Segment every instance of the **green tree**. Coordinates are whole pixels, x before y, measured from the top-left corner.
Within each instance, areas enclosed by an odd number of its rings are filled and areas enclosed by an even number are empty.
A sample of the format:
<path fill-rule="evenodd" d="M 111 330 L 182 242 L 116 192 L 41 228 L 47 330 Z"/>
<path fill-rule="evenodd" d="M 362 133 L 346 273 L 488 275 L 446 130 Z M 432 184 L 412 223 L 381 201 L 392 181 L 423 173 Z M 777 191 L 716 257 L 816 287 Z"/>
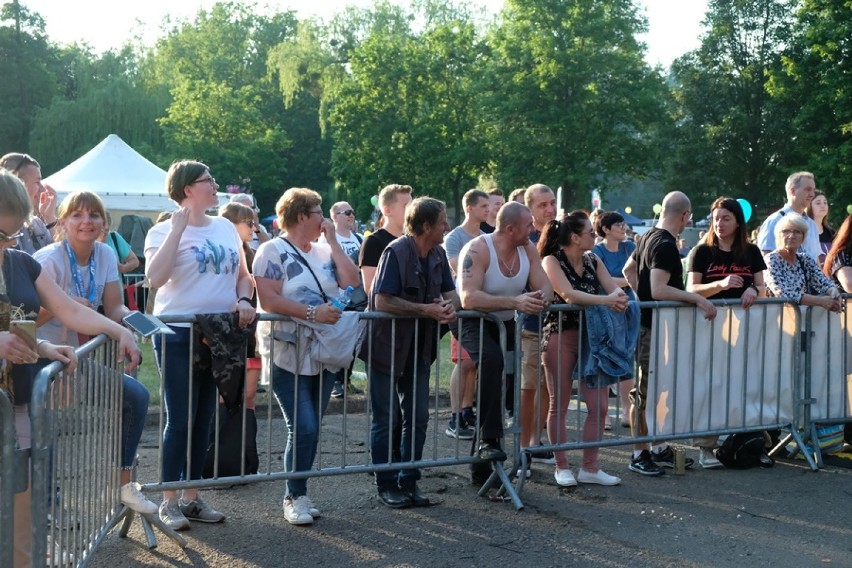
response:
<path fill-rule="evenodd" d="M 666 178 L 667 185 L 684 189 L 700 204 L 708 204 L 715 197 L 726 194 L 745 198 L 765 211 L 773 209 L 784 201 L 783 191 L 791 144 L 788 120 L 782 108 L 767 90 L 769 76 L 780 71 L 782 50 L 791 40 L 792 13 L 797 0 L 710 0 L 705 24 L 708 30 L 702 38 L 702 47 L 675 60 L 672 69 L 676 102 L 675 119 L 677 127 L 673 137 Z"/>
<path fill-rule="evenodd" d="M 164 112 L 169 100 L 168 93 L 163 89 L 148 90 L 141 85 L 137 75 L 137 61 L 133 49 L 128 46 L 118 51 L 109 51 L 97 57 L 87 47 L 75 45 L 61 49 L 59 57 L 64 97 L 55 97 L 51 104 L 37 113 L 32 129 L 32 151 L 39 159 L 46 175 L 79 157 L 108 135 L 114 133 L 147 157 L 159 155 L 164 151 L 161 131 L 156 121 Z"/>
<path fill-rule="evenodd" d="M 0 65 L 0 99 L 3 103 L 3 111 L 0 115 L 0 147 L 8 151 L 30 151 L 30 131 L 36 110 L 47 106 L 55 95 L 60 94 L 56 71 L 57 53 L 45 35 L 45 22 L 41 16 L 30 11 L 17 1 L 4 3 L 0 9 Z"/>
<path fill-rule="evenodd" d="M 846 205 L 852 203 L 852 103 L 852 85 L 849 80 L 852 70 L 852 47 L 849 40 L 852 35 L 852 3 L 827 0 L 805 0 L 797 15 L 796 33 L 783 57 L 783 70 L 775 71 L 770 82 L 770 91 L 785 107 L 792 118 L 785 126 L 787 131 L 786 141 L 794 152 L 789 169 L 807 169 L 815 173 L 819 187 L 827 191 L 833 205 L 832 216 L 837 222 L 846 216 Z"/>
<path fill-rule="evenodd" d="M 352 50 L 348 78 L 336 91 L 329 117 L 335 144 L 332 157 L 333 171 L 345 196 L 363 206 L 380 187 L 391 182 L 411 184 L 419 195 L 427 194 L 446 201 L 450 207 L 458 207 L 461 193 L 474 184 L 487 163 L 482 129 L 477 122 L 477 93 L 474 88 L 479 74 L 478 62 L 483 46 L 465 9 L 441 2 L 424 2 L 413 6 L 418 12 L 407 15 L 398 8 L 386 5 L 378 9 L 366 38 Z M 410 27 L 411 21 L 423 21 L 423 29 L 417 32 Z M 400 23 L 407 23 L 407 29 L 401 30 Z"/>
<path fill-rule="evenodd" d="M 277 13 L 270 16 L 257 16 L 249 7 L 231 2 L 215 4 L 209 11 L 200 10 L 194 20 L 174 24 L 166 36 L 159 41 L 142 66 L 148 85 L 167 87 L 173 99 L 160 121 L 169 154 L 162 160 L 167 163 L 178 157 L 198 158 L 208 164 L 222 185 L 250 183 L 259 200 L 266 206 L 273 202 L 286 182 L 292 159 L 293 141 L 284 128 L 286 110 L 267 69 L 267 60 L 270 49 L 295 33 L 297 21 L 292 12 Z"/>
<path fill-rule="evenodd" d="M 563 188 L 563 204 L 587 204 L 587 191 L 605 184 L 608 178 L 627 174 L 644 175 L 653 167 L 655 133 L 663 116 L 664 87 L 658 73 L 644 62 L 643 46 L 637 42 L 636 35 L 647 28 L 631 0 L 592 2 L 577 0 L 508 0 L 502 14 L 502 24 L 492 30 L 489 39 L 492 53 L 486 60 L 489 79 L 483 86 L 483 101 L 480 107 L 487 124 L 495 175 L 502 187 L 517 187 L 540 181 Z"/>

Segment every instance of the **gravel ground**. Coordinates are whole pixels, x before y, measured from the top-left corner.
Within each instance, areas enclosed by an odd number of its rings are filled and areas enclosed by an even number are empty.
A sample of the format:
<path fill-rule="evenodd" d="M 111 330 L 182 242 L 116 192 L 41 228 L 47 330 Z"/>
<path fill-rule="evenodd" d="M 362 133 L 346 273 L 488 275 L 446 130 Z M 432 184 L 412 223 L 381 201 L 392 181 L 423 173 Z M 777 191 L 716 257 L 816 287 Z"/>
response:
<path fill-rule="evenodd" d="M 93 555 L 91 567 L 282 567 L 286 566 L 443 567 L 498 565 L 504 566 L 701 567 L 754 567 L 793 568 L 830 565 L 852 567 L 852 527 L 848 511 L 852 508 L 852 469 L 830 468 L 812 473 L 803 461 L 781 461 L 767 470 L 700 470 L 697 451 L 687 447 L 687 454 L 696 460 L 696 467 L 682 476 L 642 477 L 627 470 L 628 447 L 601 449 L 601 467 L 623 478 L 618 487 L 587 486 L 563 489 L 553 480 L 553 466 L 535 463 L 521 495 L 525 508 L 517 512 L 511 503 L 478 497 L 464 466 L 426 469 L 420 484 L 435 504 L 427 508 L 391 510 L 379 503 L 370 476 L 360 473 L 309 480 L 309 493 L 324 515 L 310 527 L 289 526 L 280 507 L 285 484 L 280 480 L 205 492 L 205 500 L 229 516 L 223 525 L 195 524 L 183 534 L 190 544 L 184 550 L 162 537 L 156 549 L 148 550 L 138 519 L 125 540 L 111 532 Z M 356 396 L 346 423 L 348 463 L 363 463 L 366 458 L 366 416 Z M 139 477 L 143 481 L 156 479 L 157 420 L 151 420 L 141 447 Z M 340 447 L 344 438 L 342 416 L 329 414 L 324 421 L 323 461 L 335 459 L 328 449 Z M 444 435 L 445 415 L 430 424 L 427 456 L 435 443 L 443 453 L 456 451 L 454 441 Z M 276 417 L 270 421 L 273 441 L 272 469 L 280 472 L 285 436 L 284 421 Z M 569 453 L 575 471 L 580 459 L 579 452 Z M 261 418 L 259 441 L 264 439 L 267 423 Z M 467 441 L 457 447 L 462 454 L 468 450 Z M 261 464 L 266 461 L 263 442 Z"/>

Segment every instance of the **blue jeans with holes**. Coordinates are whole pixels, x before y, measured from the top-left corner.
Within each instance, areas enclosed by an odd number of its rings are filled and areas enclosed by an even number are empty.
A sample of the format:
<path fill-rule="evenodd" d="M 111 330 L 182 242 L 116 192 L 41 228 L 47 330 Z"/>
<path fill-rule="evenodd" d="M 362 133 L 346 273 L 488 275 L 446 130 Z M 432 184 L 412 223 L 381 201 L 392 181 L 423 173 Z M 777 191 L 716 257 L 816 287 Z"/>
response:
<path fill-rule="evenodd" d="M 200 479 L 203 469 L 209 443 L 211 424 L 216 409 L 218 396 L 216 384 L 210 371 L 193 373 L 190 387 L 192 368 L 190 361 L 190 328 L 170 326 L 175 334 L 165 334 L 165 354 L 162 350 L 160 334 L 155 335 L 154 343 L 157 362 L 163 383 L 165 407 L 167 416 L 163 442 L 162 482 L 190 479 Z M 191 434 L 190 471 L 187 473 L 187 439 Z"/>
<path fill-rule="evenodd" d="M 127 375 L 123 375 L 123 387 L 121 465 L 122 469 L 129 469 L 133 467 L 137 450 L 145 425 L 149 400 L 149 394 L 147 389 L 142 383 Z"/>
<path fill-rule="evenodd" d="M 301 375 L 297 377 L 292 373 L 273 364 L 272 377 L 272 389 L 284 416 L 288 431 L 288 435 L 284 458 L 285 472 L 300 471 L 308 471 L 312 468 L 316 455 L 322 416 L 326 410 L 334 383 L 339 374 L 325 371 L 321 375 Z M 307 478 L 287 480 L 285 498 L 297 498 L 307 494 Z"/>
<path fill-rule="evenodd" d="M 398 414 L 395 409 L 399 407 L 402 423 L 402 435 L 400 445 L 400 461 L 421 460 L 429 419 L 429 387 L 430 365 L 421 361 L 414 363 L 413 352 L 405 364 L 405 371 L 396 381 L 388 374 L 382 373 L 371 367 L 369 369 L 369 380 L 372 416 L 371 420 L 370 441 L 372 460 L 374 464 L 391 463 L 390 432 L 394 431 Z M 421 478 L 420 470 L 415 468 L 381 471 L 376 473 L 377 487 L 390 485 L 409 486 Z"/>

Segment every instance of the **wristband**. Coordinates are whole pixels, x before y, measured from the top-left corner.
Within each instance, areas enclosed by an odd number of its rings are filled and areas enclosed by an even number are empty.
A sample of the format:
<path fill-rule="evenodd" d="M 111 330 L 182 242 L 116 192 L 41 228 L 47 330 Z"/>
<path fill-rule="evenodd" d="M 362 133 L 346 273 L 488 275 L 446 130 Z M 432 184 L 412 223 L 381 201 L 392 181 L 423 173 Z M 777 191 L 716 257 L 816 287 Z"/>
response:
<path fill-rule="evenodd" d="M 238 303 L 242 301 L 245 301 L 251 304 L 251 299 L 247 297 L 241 297 L 238 299 Z"/>
<path fill-rule="evenodd" d="M 54 220 L 54 221 L 45 225 L 48 230 L 52 229 L 57 225 L 58 221 L 59 220 Z"/>

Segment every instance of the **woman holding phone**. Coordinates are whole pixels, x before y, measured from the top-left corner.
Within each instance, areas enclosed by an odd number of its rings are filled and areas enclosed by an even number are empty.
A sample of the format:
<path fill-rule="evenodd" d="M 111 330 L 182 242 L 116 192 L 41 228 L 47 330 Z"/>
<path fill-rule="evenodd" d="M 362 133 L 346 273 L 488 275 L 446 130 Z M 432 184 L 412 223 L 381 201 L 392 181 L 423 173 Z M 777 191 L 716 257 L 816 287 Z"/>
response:
<path fill-rule="evenodd" d="M 0 291 L 0 309 L 13 319 L 35 320 L 42 306 L 58 315 L 63 324 L 82 333 L 93 334 L 105 333 L 118 342 L 118 356 L 129 361 L 125 370 L 131 370 L 139 364 L 139 350 L 130 331 L 75 302 L 44 273 L 37 261 L 24 252 L 14 249 L 32 210 L 30 199 L 21 181 L 10 172 L 0 168 Z M 76 365 L 76 357 L 72 347 L 58 346 L 48 341 L 38 341 L 35 350 L 16 334 L 0 330 L 0 373 L 4 379 L 3 389 L 14 398 L 17 445 L 21 449 L 29 449 L 31 438 L 28 406 L 32 391 L 33 381 L 41 365 L 28 363 L 38 358 L 59 361 L 68 365 L 66 372 L 73 372 Z M 31 494 L 29 490 L 15 495 L 14 544 L 14 563 L 15 567 L 31 565 L 32 529 L 30 502 Z"/>

